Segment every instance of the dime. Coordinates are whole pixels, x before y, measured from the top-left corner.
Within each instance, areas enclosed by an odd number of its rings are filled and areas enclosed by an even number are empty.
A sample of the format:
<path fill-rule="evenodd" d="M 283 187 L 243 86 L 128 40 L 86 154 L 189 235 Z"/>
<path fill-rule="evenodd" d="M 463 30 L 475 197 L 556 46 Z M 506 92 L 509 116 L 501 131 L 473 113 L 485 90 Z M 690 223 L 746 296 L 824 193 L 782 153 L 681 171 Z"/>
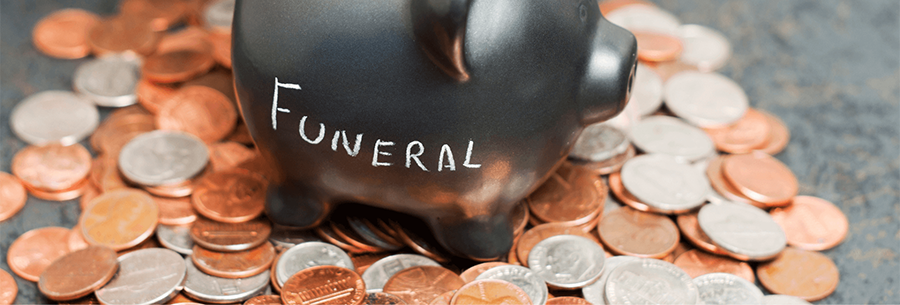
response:
<path fill-rule="evenodd" d="M 610 273 L 620 265 L 626 262 L 637 261 L 641 259 L 639 258 L 631 256 L 614 256 L 606 259 L 604 263 L 604 269 L 600 278 L 596 281 L 586 286 L 582 289 L 583 295 L 586 300 L 592 304 L 599 305 L 607 304 L 606 294 L 605 289 Z"/>
<path fill-rule="evenodd" d="M 79 142 L 93 132 L 99 124 L 99 113 L 96 107 L 89 101 L 69 91 L 44 91 L 29 96 L 17 104 L 12 110 L 9 118 L 12 131 L 22 140 L 33 145 L 41 145 L 58 142 L 63 145 L 71 145 Z"/>
<path fill-rule="evenodd" d="M 695 246 L 710 253 L 722 255 L 728 255 L 728 251 L 724 250 L 713 243 L 699 225 L 698 216 L 699 211 L 694 211 L 694 212 L 678 215 L 676 219 L 677 224 L 681 232 L 688 241 Z"/>
<path fill-rule="evenodd" d="M 195 267 L 207 274 L 214 276 L 226 278 L 243 278 L 250 277 L 265 271 L 269 268 L 276 255 L 274 247 L 270 243 L 266 242 L 261 245 L 251 249 L 235 252 L 214 252 L 195 245 L 192 251 L 191 257 Z"/>
<path fill-rule="evenodd" d="M 510 263 L 502 262 L 484 262 L 486 263 L 481 263 L 471 267 L 466 270 L 460 274 L 460 277 L 467 283 L 474 281 L 479 275 L 488 270 L 494 267 L 506 265 Z"/>
<path fill-rule="evenodd" d="M 507 281 L 491 279 L 483 279 L 471 282 L 459 288 L 457 292 L 452 298 L 450 302 L 451 305 L 472 305 L 529 304 L 533 304 L 528 294 L 518 286 Z"/>
<path fill-rule="evenodd" d="M 523 290 L 528 296 L 530 301 L 536 305 L 544 305 L 548 298 L 548 289 L 543 280 L 529 268 L 513 265 L 506 265 L 492 268 L 479 275 L 474 282 L 469 283 L 467 286 L 477 283 L 481 280 L 491 279 L 498 280 L 502 280 L 513 284 Z"/>
<path fill-rule="evenodd" d="M 79 221 L 85 239 L 91 244 L 108 246 L 114 250 L 123 250 L 139 244 L 151 236 L 158 223 L 159 210 L 152 198 L 144 192 L 131 189 L 122 189 L 105 193 L 93 200 L 88 209 L 84 211 Z"/>
<path fill-rule="evenodd" d="M 723 161 L 722 172 L 724 177 L 745 196 L 755 201 L 761 202 L 769 206 L 784 206 L 789 204 L 798 191 L 799 185 L 797 178 L 788 167 L 773 157 L 761 151 L 755 151 L 748 154 L 730 156 Z"/>
<path fill-rule="evenodd" d="M 63 256 L 69 252 L 66 241 L 70 230 L 65 228 L 57 227 L 44 227 L 28 231 L 16 238 L 7 250 L 7 263 L 11 271 L 23 279 L 34 282 L 38 281 L 39 277 L 52 262 L 58 258 Z"/>
<path fill-rule="evenodd" d="M 8 219 L 16 214 L 20 210 L 23 208 L 27 200 L 27 194 L 25 189 L 21 182 L 14 176 L 0 171 L 0 198 L 4 198 L 0 205 L 0 221 Z"/>
<path fill-rule="evenodd" d="M 49 299 L 58 301 L 73 300 L 87 295 L 101 287 L 111 280 L 116 273 L 118 265 L 116 252 L 105 246 L 90 246 L 83 249 L 69 253 L 53 261 L 41 274 L 38 283 L 39 290 Z"/>
<path fill-rule="evenodd" d="M 93 13 L 79 9 L 63 9 L 54 12 L 42 18 L 34 27 L 32 31 L 32 37 L 34 45 L 38 50 L 47 55 L 52 57 L 66 59 L 76 59 L 90 55 L 91 49 L 87 41 L 87 37 L 90 30 L 100 22 L 100 17 Z"/>
<path fill-rule="evenodd" d="M 700 300 L 705 304 L 710 305 L 723 304 L 721 305 L 742 304 L 761 304 L 763 298 L 763 294 L 753 283 L 735 275 L 727 273 L 710 273 L 692 279 L 699 291 Z"/>
<path fill-rule="evenodd" d="M 283 252 L 275 266 L 277 283 L 279 286 L 283 286 L 286 281 L 293 275 L 303 270 L 317 266 L 330 265 L 350 269 L 354 269 L 354 264 L 348 255 L 339 248 L 331 244 L 320 242 L 303 242 Z"/>
<path fill-rule="evenodd" d="M 118 258 L 119 269 L 115 277 L 102 288 L 95 292 L 96 297 L 104 304 L 157 304 L 166 302 L 176 296 L 182 289 L 186 274 L 186 268 L 180 255 L 168 249 L 153 248 L 135 251 Z"/>
<path fill-rule="evenodd" d="M 15 300 L 18 291 L 18 287 L 16 283 L 14 278 L 8 273 L 2 269 L 0 269 L 0 304 L 12 304 Z"/>
<path fill-rule="evenodd" d="M 412 254 L 396 254 L 378 260 L 363 272 L 361 276 L 365 283 L 367 288 L 367 292 L 377 292 L 381 291 L 387 281 L 400 271 L 417 266 L 441 266 L 437 262 L 425 256 Z"/>
<path fill-rule="evenodd" d="M 687 124 L 676 118 L 665 116 L 650 116 L 635 124 L 629 131 L 629 137 L 635 146 L 644 152 L 669 155 L 683 162 L 695 161 L 715 153 L 714 144 L 707 134 L 698 128 Z"/>
<path fill-rule="evenodd" d="M 157 126 L 164 130 L 180 130 L 194 135 L 207 143 L 218 142 L 234 130 L 238 115 L 235 107 L 228 97 L 216 90 L 205 86 L 187 86 L 180 89 L 168 101 L 163 104 L 157 117 Z"/>
<path fill-rule="evenodd" d="M 581 228 L 564 224 L 547 223 L 536 226 L 531 229 L 526 231 L 518 240 L 515 247 L 516 257 L 527 265 L 528 258 L 533 247 L 541 241 L 552 236 L 567 234 L 580 236 L 589 238 L 596 242 L 600 242 L 594 236 L 583 231 Z"/>
<path fill-rule="evenodd" d="M 749 107 L 746 114 L 733 124 L 723 128 L 709 128 L 704 130 L 710 135 L 718 150 L 734 154 L 740 154 L 747 153 L 765 144 L 769 134 L 769 128 L 768 119 L 761 113 Z"/>
<path fill-rule="evenodd" d="M 728 251 L 728 255 L 740 260 L 765 260 L 773 258 L 781 252 L 786 246 L 786 240 L 785 233 L 769 214 L 757 208 L 738 204 L 729 204 L 713 205 L 704 205 L 698 214 L 698 221 L 701 228 L 715 244 Z"/>
<path fill-rule="evenodd" d="M 687 274 L 693 278 L 712 273 L 728 273 L 739 277 L 751 283 L 755 282 L 755 277 L 752 269 L 749 264 L 725 257 L 709 254 L 705 252 L 694 249 L 686 252 L 676 258 L 674 264 L 684 270 Z"/>
<path fill-rule="evenodd" d="M 818 252 L 801 250 L 794 248 L 786 248 L 779 257 L 769 262 L 760 264 L 757 268 L 757 276 L 761 284 L 770 292 L 777 294 L 783 294 L 795 296 L 811 302 L 823 299 L 835 291 L 839 281 L 839 272 L 833 261 L 828 257 Z"/>
<path fill-rule="evenodd" d="M 105 19 L 91 29 L 88 35 L 88 41 L 94 54 L 100 56 L 115 53 L 119 53 L 130 51 L 143 55 L 147 55 L 153 52 L 158 41 L 158 34 L 151 24 L 146 22 L 141 18 L 136 18 L 129 16 L 123 15 Z"/>
<path fill-rule="evenodd" d="M 231 32 L 231 28 L 236 1 L 234 0 L 216 0 L 207 5 L 203 12 L 203 20 L 207 28 L 213 31 L 229 33 Z"/>
<path fill-rule="evenodd" d="M 552 287 L 562 289 L 578 289 L 596 281 L 602 274 L 605 254 L 602 247 L 590 239 L 574 235 L 557 235 L 545 239 L 537 244 L 531 251 L 528 258 L 528 266 L 541 278 Z"/>
<path fill-rule="evenodd" d="M 672 76 L 666 83 L 664 89 L 665 103 L 671 111 L 680 117 L 695 125 L 706 128 L 724 127 L 732 124 L 745 115 L 748 108 L 749 102 L 744 90 L 732 80 L 720 74 L 685 71 Z"/>
<path fill-rule="evenodd" d="M 282 304 L 282 300 L 280 295 L 260 295 L 262 296 L 257 296 L 250 299 L 246 301 L 243 305 L 273 305 L 278 304 L 278 305 Z"/>
<path fill-rule="evenodd" d="M 672 252 L 678 244 L 680 238 L 677 226 L 666 216 L 637 211 L 627 207 L 614 210 L 603 216 L 598 226 L 598 235 L 609 250 L 615 254 L 654 258 L 662 258 Z"/>
<path fill-rule="evenodd" d="M 773 209 L 770 213 L 772 217 L 785 231 L 788 244 L 794 247 L 806 250 L 820 251 L 832 248 L 841 243 L 847 235 L 849 228 L 848 219 L 840 209 L 832 203 L 819 198 L 808 196 L 798 196 L 793 198 L 791 205 L 781 208 Z"/>
<path fill-rule="evenodd" d="M 565 223 L 571 226 L 577 226 L 585 224 L 596 218 L 602 210 L 608 192 L 600 179 L 585 168 L 565 163 L 552 174 L 548 180 L 526 198 L 531 214 L 534 218 L 547 222 Z"/>
<path fill-rule="evenodd" d="M 167 84 L 186 81 L 199 75 L 209 70 L 215 65 L 215 61 L 210 53 L 205 50 L 185 49 L 178 49 L 165 52 L 158 52 L 146 58 L 141 67 L 141 75 L 147 79 L 154 82 Z"/>
<path fill-rule="evenodd" d="M 422 265 L 407 268 L 394 274 L 384 285 L 383 292 L 394 294 L 410 304 L 416 304 L 427 305 L 435 298 L 448 291 L 457 290 L 466 283 L 460 277 L 448 269 L 438 266 L 429 266 Z"/>
<path fill-rule="evenodd" d="M 732 53 L 732 48 L 730 43 L 727 38 L 718 31 L 708 27 L 694 24 L 687 24 L 679 26 L 678 35 L 684 47 L 679 60 L 685 63 L 693 65 L 703 72 L 711 72 L 719 69 L 725 65 Z"/>
<path fill-rule="evenodd" d="M 356 305 L 362 303 L 367 295 L 364 282 L 357 274 L 348 269 L 335 266 L 318 266 L 305 269 L 292 276 L 285 283 L 282 289 L 282 301 L 286 304 L 343 304 Z"/>
<path fill-rule="evenodd" d="M 73 78 L 73 85 L 75 90 L 99 106 L 110 107 L 123 107 L 137 103 L 137 99 L 135 91 L 140 75 L 139 69 L 140 65 L 139 59 L 133 56 L 123 55 L 107 55 L 81 64 L 75 71 Z"/>
<path fill-rule="evenodd" d="M 242 302 L 251 298 L 263 292 L 268 286 L 270 276 L 268 270 L 256 275 L 250 277 L 239 279 L 222 278 L 209 275 L 202 272 L 195 267 L 190 257 L 186 257 L 183 261 L 187 271 L 187 276 L 184 282 L 184 293 L 194 299 L 207 303 L 223 304 L 228 303 Z"/>
<path fill-rule="evenodd" d="M 192 203 L 197 212 L 215 221 L 231 223 L 240 223 L 257 217 L 262 214 L 266 197 L 267 183 L 264 177 L 244 170 L 234 169 L 232 170 L 212 173 L 206 176 L 197 183 L 192 194 Z"/>
<path fill-rule="evenodd" d="M 181 132 L 160 130 L 146 133 L 136 137 L 123 147 L 119 156 L 119 166 L 122 174 L 126 179 L 142 185 L 157 186 L 175 184 L 187 181 L 201 172 L 206 166 L 208 159 L 208 151 L 205 144 L 194 136 Z"/>
<path fill-rule="evenodd" d="M 609 304 L 629 304 L 640 303 L 663 304 L 699 304 L 698 289 L 689 276 L 673 264 L 664 261 L 653 259 L 640 259 L 635 261 L 625 262 L 611 271 L 605 289 L 606 298 Z"/>
<path fill-rule="evenodd" d="M 639 31 L 632 31 L 636 39 L 638 48 L 637 52 L 637 56 L 639 60 L 647 62 L 661 62 L 674 60 L 681 55 L 683 48 L 681 40 L 675 36 L 655 32 Z"/>
<path fill-rule="evenodd" d="M 636 157 L 626 162 L 621 171 L 621 180 L 626 189 L 643 203 L 654 208 L 655 210 L 671 214 L 685 212 L 698 207 L 704 203 L 710 191 L 709 182 L 701 172 L 695 170 L 689 165 L 678 162 L 675 158 L 665 155 L 648 154 Z"/>
<path fill-rule="evenodd" d="M 91 170 L 91 164 L 90 153 L 80 144 L 65 146 L 55 143 L 43 146 L 29 146 L 19 151 L 13 158 L 11 168 L 13 175 L 23 182 L 25 187 L 51 192 L 57 192 L 71 189 L 85 182 Z"/>
<path fill-rule="evenodd" d="M 259 245 L 265 242 L 268 238 L 271 231 L 271 224 L 266 220 L 257 218 L 244 223 L 234 224 L 215 222 L 201 217 L 196 220 L 191 228 L 190 235 L 193 242 L 205 248 L 216 251 L 227 252 L 243 251 Z"/>
<path fill-rule="evenodd" d="M 585 128 L 575 143 L 569 154 L 570 158 L 577 160 L 591 162 L 598 162 L 607 160 L 626 152 L 630 144 L 625 134 L 620 130 L 607 124 L 600 123 L 591 125 Z"/>
<path fill-rule="evenodd" d="M 191 226 L 167 225 L 161 224 L 156 227 L 156 236 L 158 239 L 160 244 L 166 248 L 170 249 L 184 255 L 192 255 L 194 244 L 190 236 Z"/>
<path fill-rule="evenodd" d="M 762 305 L 810 305 L 812 304 L 800 298 L 794 296 L 777 294 L 773 294 L 771 295 L 765 295 L 762 300 Z"/>
<path fill-rule="evenodd" d="M 671 35 L 677 35 L 678 29 L 681 24 L 677 17 L 653 5 L 628 5 L 615 10 L 606 15 L 605 18 L 612 23 L 624 28 L 632 32 L 639 31 L 650 32 Z"/>
<path fill-rule="evenodd" d="M 163 225 L 183 225 L 192 223 L 197 219 L 197 215 L 194 210 L 191 203 L 190 197 L 172 198 L 153 196 L 154 201 L 160 209 L 159 223 Z"/>

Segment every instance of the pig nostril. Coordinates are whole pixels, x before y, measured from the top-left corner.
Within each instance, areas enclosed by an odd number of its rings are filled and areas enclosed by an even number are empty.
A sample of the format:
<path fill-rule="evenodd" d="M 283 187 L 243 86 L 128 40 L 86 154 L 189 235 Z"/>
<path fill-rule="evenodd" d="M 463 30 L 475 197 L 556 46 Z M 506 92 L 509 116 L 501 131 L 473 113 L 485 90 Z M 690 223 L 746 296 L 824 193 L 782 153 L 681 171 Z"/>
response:
<path fill-rule="evenodd" d="M 628 79 L 627 84 L 627 89 L 625 99 L 626 103 L 630 98 L 631 92 L 632 92 L 632 88 L 635 77 L 636 71 L 637 63 L 635 60 L 635 62 L 632 66 Z"/>
<path fill-rule="evenodd" d="M 582 22 L 585 22 L 587 19 L 587 14 L 588 14 L 586 6 L 583 4 L 582 3 L 579 7 L 579 16 Z"/>

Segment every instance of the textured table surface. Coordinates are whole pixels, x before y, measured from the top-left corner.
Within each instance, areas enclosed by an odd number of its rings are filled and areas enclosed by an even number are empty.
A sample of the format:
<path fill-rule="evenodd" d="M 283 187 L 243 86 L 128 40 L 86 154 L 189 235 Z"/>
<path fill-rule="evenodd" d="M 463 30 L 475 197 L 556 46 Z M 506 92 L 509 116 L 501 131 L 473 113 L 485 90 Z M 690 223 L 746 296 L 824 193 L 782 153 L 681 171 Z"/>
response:
<path fill-rule="evenodd" d="M 733 43 L 734 55 L 721 72 L 737 81 L 746 91 L 753 106 L 781 116 L 792 132 L 791 142 L 785 151 L 776 156 L 793 170 L 800 182 L 800 193 L 824 198 L 837 204 L 850 219 L 850 232 L 843 244 L 825 252 L 840 268 L 841 280 L 836 292 L 819 303 L 838 304 L 886 303 L 900 305 L 900 140 L 900 0 L 781 0 L 747 1 L 656 0 L 660 6 L 678 16 L 683 22 L 706 25 L 721 30 Z M 26 96 L 44 90 L 70 90 L 74 68 L 85 60 L 58 60 L 41 55 L 31 44 L 31 30 L 39 18 L 61 8 L 78 7 L 106 15 L 115 12 L 117 0 L 2 0 L 0 4 L 0 171 L 9 172 L 11 157 L 26 144 L 11 133 L 8 122 L 10 110 Z M 77 202 L 46 202 L 32 197 L 16 216 L 0 223 L 0 268 L 10 273 L 5 257 L 9 246 L 16 237 L 31 229 L 47 226 L 73 227 L 80 212 Z M 17 303 L 51 303 L 40 295 L 35 284 L 16 277 L 19 288 Z M 104 117 L 110 110 L 102 108 Z"/>

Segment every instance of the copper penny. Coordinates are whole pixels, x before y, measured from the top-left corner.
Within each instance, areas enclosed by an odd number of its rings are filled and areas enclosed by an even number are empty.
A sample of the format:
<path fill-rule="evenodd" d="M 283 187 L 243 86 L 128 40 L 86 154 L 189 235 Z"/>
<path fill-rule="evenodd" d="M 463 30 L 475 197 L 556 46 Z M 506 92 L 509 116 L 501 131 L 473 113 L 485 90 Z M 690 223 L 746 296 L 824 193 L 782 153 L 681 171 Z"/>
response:
<path fill-rule="evenodd" d="M 713 189 L 727 199 L 736 202 L 750 204 L 759 208 L 763 209 L 767 207 L 767 205 L 748 198 L 739 192 L 730 182 L 726 180 L 722 174 L 722 167 L 723 163 L 728 156 L 719 156 L 709 162 L 706 172 L 708 178 Z"/>
<path fill-rule="evenodd" d="M 117 158 L 110 157 L 106 155 L 101 155 L 94 159 L 90 175 L 90 178 L 94 186 L 96 186 L 103 192 L 107 192 L 116 189 L 127 188 L 128 186 L 119 172 Z"/>
<path fill-rule="evenodd" d="M 326 305 L 330 304 L 357 305 L 362 303 L 366 297 L 365 284 L 361 277 L 349 269 L 335 266 L 317 266 L 305 269 L 293 275 L 283 284 L 281 297 L 284 304 L 295 304 Z"/>
<path fill-rule="evenodd" d="M 199 304 L 185 296 L 183 293 L 178 293 L 173 299 L 168 301 L 166 304 Z M 276 304 L 280 304 L 280 296 L 279 299 L 278 303 L 274 303 Z"/>
<path fill-rule="evenodd" d="M 156 130 L 155 119 L 150 113 L 144 114 L 137 113 L 117 115 L 115 112 L 99 126 L 90 139 L 91 146 L 96 151 L 104 154 L 116 159 L 122 147 L 132 139 L 144 133 Z"/>
<path fill-rule="evenodd" d="M 350 258 L 352 262 L 356 273 L 361 275 L 370 267 L 371 267 L 375 262 L 392 254 L 388 252 L 381 252 L 379 253 L 358 253 L 350 254 Z"/>
<path fill-rule="evenodd" d="M 655 6 L 653 3 L 641 0 L 603 0 L 598 3 L 602 15 L 606 16 L 611 12 L 615 10 L 626 6 L 633 5 L 640 5 Z"/>
<path fill-rule="evenodd" d="M 172 83 L 185 81 L 201 74 L 212 68 L 215 62 L 211 55 L 203 51 L 185 49 L 175 50 L 165 53 L 157 53 L 146 58 L 143 63 L 141 70 L 142 76 L 152 81 L 160 83 Z"/>
<path fill-rule="evenodd" d="M 157 125 L 160 129 L 169 130 L 178 130 L 193 134 L 205 142 L 212 143 L 220 140 L 233 131 L 237 118 L 237 112 L 228 97 L 216 90 L 205 86 L 188 86 L 180 89 L 168 101 L 164 103 L 157 117 Z"/>
<path fill-rule="evenodd" d="M 632 31 L 636 39 L 638 48 L 637 53 L 638 58 L 642 61 L 659 62 L 670 61 L 678 58 L 683 50 L 683 45 L 681 41 L 678 37 L 659 33 L 640 31 Z"/>
<path fill-rule="evenodd" d="M 595 218 L 601 212 L 606 198 L 607 191 L 601 179 L 585 168 L 565 163 L 548 178 L 540 187 L 527 197 L 528 206 L 533 217 L 545 222 L 555 222 L 566 223 L 573 226 L 584 224 Z"/>
<path fill-rule="evenodd" d="M 271 224 L 266 220 L 257 218 L 243 223 L 236 224 L 216 222 L 200 216 L 193 224 L 190 233 L 192 240 L 199 245 L 210 250 L 226 252 L 243 251 L 254 247 L 266 242 L 271 232 Z"/>
<path fill-rule="evenodd" d="M 45 54 L 52 57 L 66 59 L 72 59 L 83 58 L 91 53 L 91 48 L 87 40 L 88 34 L 92 28 L 100 22 L 100 17 L 93 13 L 79 9 L 64 9 L 55 12 L 41 19 L 34 27 L 32 32 L 32 36 L 35 47 L 40 51 Z"/>
<path fill-rule="evenodd" d="M 231 37 L 230 33 L 219 33 L 213 32 L 207 37 L 208 41 L 212 44 L 213 48 L 213 52 L 212 54 L 215 60 L 221 65 L 228 68 L 232 68 L 231 53 Z"/>
<path fill-rule="evenodd" d="M 278 282 L 277 280 L 276 267 L 279 260 L 283 254 L 283 252 L 282 252 L 277 255 L 271 264 L 270 271 L 270 283 L 272 288 L 280 295 L 281 291 L 281 287 Z"/>
<path fill-rule="evenodd" d="M 41 189 L 34 188 L 27 185 L 25 185 L 26 190 L 32 195 L 37 198 L 52 201 L 65 201 L 77 198 L 83 194 L 91 185 L 89 180 L 85 179 L 75 186 L 71 188 L 53 192 Z"/>
<path fill-rule="evenodd" d="M 678 215 L 676 221 L 679 228 L 684 237 L 695 246 L 703 250 L 714 254 L 727 255 L 727 251 L 715 245 L 700 227 L 698 219 L 698 210 L 690 213 Z"/>
<path fill-rule="evenodd" d="M 838 269 L 832 260 L 819 252 L 809 251 L 788 247 L 783 251 L 779 257 L 769 262 L 760 264 L 757 268 L 757 276 L 761 284 L 769 291 L 776 294 L 783 294 L 795 296 L 811 302 L 823 299 L 834 292 L 839 282 L 839 273 Z"/>
<path fill-rule="evenodd" d="M 86 248 L 90 246 L 83 236 L 82 231 L 80 224 L 76 224 L 70 231 L 67 238 L 67 246 L 69 251 L 72 252 Z"/>
<path fill-rule="evenodd" d="M 672 254 L 676 259 L 682 254 L 693 249 L 695 249 L 694 248 L 683 240 L 676 246 L 675 250 L 673 250 Z M 676 223 L 678 223 L 677 220 L 676 218 Z M 680 228 L 680 223 L 679 225 L 679 230 Z"/>
<path fill-rule="evenodd" d="M 581 228 L 562 224 L 549 223 L 547 224 L 543 224 L 526 231 L 519 239 L 516 246 L 516 257 L 519 262 L 527 266 L 528 256 L 532 248 L 541 241 L 552 236 L 568 234 L 569 235 L 575 235 L 585 237 L 600 243 L 596 236 L 584 232 Z"/>
<path fill-rule="evenodd" d="M 772 206 L 783 206 L 789 204 L 792 198 L 797 195 L 799 187 L 798 180 L 788 167 L 773 157 L 761 151 L 754 151 L 748 154 L 729 156 L 723 163 L 722 168 L 723 176 L 745 196 L 753 200 Z"/>
<path fill-rule="evenodd" d="M 150 24 L 139 18 L 132 18 L 129 16 L 118 16 L 103 20 L 91 29 L 88 35 L 88 41 L 94 54 L 100 56 L 107 54 L 131 51 L 143 55 L 147 55 L 153 53 L 158 39 L 158 35 L 154 30 Z"/>
<path fill-rule="evenodd" d="M 394 221 L 393 225 L 399 239 L 415 251 L 440 263 L 444 263 L 449 262 L 449 256 L 443 249 L 438 247 L 437 242 L 427 230 L 424 234 L 410 230 L 402 226 L 398 223 Z"/>
<path fill-rule="evenodd" d="M 609 182 L 609 187 L 613 193 L 621 202 L 638 211 L 651 212 L 654 210 L 651 207 L 643 203 L 627 190 L 622 182 L 621 177 L 619 171 L 614 173 L 610 174 L 608 178 Z"/>
<path fill-rule="evenodd" d="M 75 144 L 68 146 L 63 146 L 59 144 L 50 144 L 43 146 L 28 146 L 21 150 L 13 157 L 11 166 L 12 174 L 18 178 L 28 187 L 51 192 L 61 191 L 70 189 L 82 183 L 89 175 L 91 168 L 91 157 L 89 151 L 79 144 Z"/>
<path fill-rule="evenodd" d="M 471 282 L 475 280 L 477 276 L 483 273 L 489 269 L 498 266 L 506 265 L 509 263 L 501 262 L 487 262 L 478 264 L 467 269 L 459 275 L 467 283 Z"/>
<path fill-rule="evenodd" d="M 91 246 L 84 249 L 69 253 L 57 259 L 47 267 L 45 271 L 41 274 L 38 283 L 39 290 L 49 299 L 58 301 L 73 300 L 86 296 L 106 284 L 116 273 L 118 266 L 116 252 L 106 246 Z"/>
<path fill-rule="evenodd" d="M 251 135 L 250 136 L 249 130 L 243 120 L 239 120 L 233 132 L 224 139 L 227 141 L 237 142 L 249 146 L 253 146 L 255 145 Z"/>
<path fill-rule="evenodd" d="M 243 305 L 278 305 L 283 304 L 282 301 L 281 296 L 277 295 L 260 295 L 262 296 L 257 296 L 250 299 L 243 303 Z"/>
<path fill-rule="evenodd" d="M 180 20 L 184 18 L 187 11 L 187 2 L 179 0 L 126 0 L 121 2 L 120 7 L 121 14 L 130 16 L 134 18 L 139 18 L 152 25 L 155 31 L 163 31 L 177 24 Z"/>
<path fill-rule="evenodd" d="M 138 190 L 130 189 L 121 189 L 105 193 L 93 200 L 88 209 L 84 211 L 79 221 L 84 236 L 88 243 L 95 245 L 105 245 L 117 251 L 127 249 L 137 245 L 149 238 L 153 233 L 158 223 L 159 209 L 149 194 Z"/>
<path fill-rule="evenodd" d="M 445 268 L 436 266 L 417 266 L 405 269 L 393 275 L 384 285 L 383 292 L 390 293 L 398 296 L 410 304 L 427 304 L 435 298 L 448 291 L 454 290 L 458 289 L 464 285 L 465 281 L 453 272 Z"/>
<path fill-rule="evenodd" d="M 820 198 L 808 196 L 797 196 L 792 201 L 791 205 L 785 207 L 773 209 L 770 213 L 773 218 L 783 229 L 786 234 L 788 244 L 800 249 L 818 251 L 826 250 L 834 247 L 841 243 L 847 235 L 849 227 L 848 219 L 842 211 L 832 203 Z"/>
<path fill-rule="evenodd" d="M 352 253 L 361 253 L 365 251 L 352 245 L 352 244 L 345 240 L 339 235 L 335 231 L 327 222 L 313 229 L 314 233 L 318 236 L 323 240 L 336 246 L 347 252 Z"/>
<path fill-rule="evenodd" d="M 448 291 L 440 295 L 434 299 L 428 304 L 430 305 L 449 305 L 451 301 L 453 296 L 456 294 L 457 290 L 451 290 L 453 291 Z M 402 304 L 407 304 L 404 300 Z"/>
<path fill-rule="evenodd" d="M 6 220 L 13 216 L 24 207 L 27 200 L 27 196 L 26 189 L 18 179 L 12 175 L 0 171 L 0 196 L 3 200 L 0 203 L 0 221 Z"/>
<path fill-rule="evenodd" d="M 616 254 L 652 258 L 663 258 L 674 250 L 680 239 L 678 228 L 672 220 L 665 216 L 638 211 L 627 207 L 623 207 L 607 213 L 598 224 L 599 237 L 608 250 Z"/>
<path fill-rule="evenodd" d="M 458 305 L 519 304 L 532 304 L 529 296 L 520 288 L 514 284 L 505 281 L 488 279 L 474 281 L 461 287 L 453 297 L 450 304 L 454 305 Z"/>
<path fill-rule="evenodd" d="M 768 118 L 761 113 L 749 107 L 744 116 L 729 126 L 721 128 L 704 128 L 704 130 L 711 138 L 718 150 L 734 154 L 742 154 L 747 153 L 765 144 L 769 136 L 769 125 Z"/>
<path fill-rule="evenodd" d="M 253 158 L 257 155 L 256 151 L 236 142 L 221 142 L 217 143 L 209 144 L 209 164 L 214 172 L 218 172 L 228 170 L 236 167 L 240 164 Z"/>
<path fill-rule="evenodd" d="M 251 249 L 235 252 L 217 252 L 205 249 L 195 245 L 191 257 L 196 267 L 206 273 L 215 276 L 226 278 L 246 278 L 266 271 L 270 266 L 276 255 L 274 247 L 268 241 L 261 245 Z"/>
<path fill-rule="evenodd" d="M 347 219 L 343 217 L 339 217 L 339 219 L 332 218 L 327 225 L 329 225 L 334 233 L 342 240 L 365 252 L 382 252 L 387 250 L 376 246 L 365 240 L 365 239 L 349 226 Z"/>
<path fill-rule="evenodd" d="M 157 45 L 156 54 L 161 54 L 183 50 L 188 50 L 203 53 L 209 56 L 212 50 L 212 46 L 207 40 L 207 32 L 199 27 L 193 26 L 189 26 L 172 33 L 168 33 L 162 37 Z"/>
<path fill-rule="evenodd" d="M 698 71 L 698 68 L 696 66 L 682 62 L 677 60 L 661 62 L 652 63 L 648 63 L 648 66 L 652 68 L 656 72 L 657 72 L 664 82 L 676 74 L 686 71 Z"/>
<path fill-rule="evenodd" d="M 208 73 L 202 75 L 184 83 L 184 86 L 198 85 L 212 88 L 226 95 L 232 102 L 236 102 L 235 90 L 233 80 L 233 74 L 231 70 L 227 69 L 214 69 Z M 246 126 L 243 127 L 246 131 Z"/>
<path fill-rule="evenodd" d="M 726 257 L 709 254 L 699 250 L 695 249 L 686 252 L 678 257 L 673 263 L 693 278 L 706 274 L 718 272 L 734 274 L 752 283 L 756 281 L 753 270 L 746 262 L 739 261 Z"/>
<path fill-rule="evenodd" d="M 69 252 L 66 240 L 70 231 L 69 229 L 58 227 L 44 227 L 31 230 L 18 237 L 9 247 L 7 251 L 7 260 L 10 270 L 20 277 L 28 281 L 37 282 L 41 273 L 55 260 Z"/>
<path fill-rule="evenodd" d="M 163 104 L 171 98 L 175 94 L 176 90 L 175 86 L 164 84 L 160 84 L 152 82 L 145 78 L 143 78 L 136 84 L 135 93 L 139 103 L 150 112 L 155 114 L 158 113 Z"/>
<path fill-rule="evenodd" d="M 86 210 L 91 200 L 102 194 L 102 190 L 92 183 L 87 187 L 86 187 L 84 191 L 79 200 L 79 204 L 82 211 Z"/>
<path fill-rule="evenodd" d="M 782 151 L 787 145 L 790 139 L 790 131 L 782 120 L 775 116 L 762 110 L 757 110 L 766 117 L 769 127 L 769 133 L 766 142 L 756 148 L 771 155 L 774 155 Z"/>
<path fill-rule="evenodd" d="M 18 291 L 18 287 L 14 279 L 10 274 L 0 268 L 0 304 L 12 304 L 15 300 Z"/>
<path fill-rule="evenodd" d="M 198 218 L 191 203 L 190 197 L 172 198 L 153 196 L 155 202 L 159 208 L 159 223 L 165 225 L 183 225 L 192 223 Z"/>
<path fill-rule="evenodd" d="M 563 297 L 557 297 L 551 298 L 547 300 L 546 305 L 590 305 L 592 304 L 583 298 L 570 296 L 565 296 Z"/>
<path fill-rule="evenodd" d="M 262 176 L 238 169 L 228 170 L 230 171 L 216 172 L 208 175 L 197 183 L 192 195 L 192 203 L 197 212 L 213 220 L 230 223 L 240 223 L 257 217 L 263 213 L 267 186 L 267 182 Z"/>

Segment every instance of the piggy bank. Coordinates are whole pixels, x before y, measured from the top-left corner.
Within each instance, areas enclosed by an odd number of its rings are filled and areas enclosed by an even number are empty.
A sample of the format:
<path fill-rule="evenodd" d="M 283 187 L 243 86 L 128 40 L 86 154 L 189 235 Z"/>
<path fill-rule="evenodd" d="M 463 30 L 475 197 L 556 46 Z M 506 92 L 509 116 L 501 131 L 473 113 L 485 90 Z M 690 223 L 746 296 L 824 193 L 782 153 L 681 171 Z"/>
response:
<path fill-rule="evenodd" d="M 616 116 L 627 102 L 635 66 L 636 44 L 633 34 L 604 20 L 594 0 L 237 0 L 233 26 L 233 68 L 241 112 L 261 155 L 279 171 L 267 194 L 266 213 L 274 223 L 305 228 L 318 225 L 337 204 L 355 202 L 409 214 L 426 221 L 439 243 L 455 254 L 479 260 L 495 259 L 509 251 L 513 238 L 509 215 L 514 206 L 542 183 L 564 159 L 584 126 Z"/>

